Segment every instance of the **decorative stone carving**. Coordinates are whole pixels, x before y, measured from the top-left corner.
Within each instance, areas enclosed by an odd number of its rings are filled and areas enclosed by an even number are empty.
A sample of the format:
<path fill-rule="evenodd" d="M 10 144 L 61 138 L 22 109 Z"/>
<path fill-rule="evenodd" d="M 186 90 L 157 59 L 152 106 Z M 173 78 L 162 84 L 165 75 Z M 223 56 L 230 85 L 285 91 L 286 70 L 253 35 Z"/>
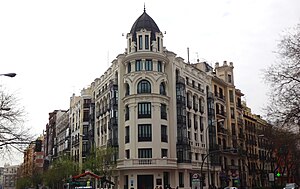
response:
<path fill-rule="evenodd" d="M 133 40 L 130 45 L 131 51 L 131 52 L 135 52 L 136 46 L 136 44 Z"/>
<path fill-rule="evenodd" d="M 157 42 L 156 41 L 152 41 L 151 47 L 152 45 L 152 50 L 153 52 L 157 52 Z"/>

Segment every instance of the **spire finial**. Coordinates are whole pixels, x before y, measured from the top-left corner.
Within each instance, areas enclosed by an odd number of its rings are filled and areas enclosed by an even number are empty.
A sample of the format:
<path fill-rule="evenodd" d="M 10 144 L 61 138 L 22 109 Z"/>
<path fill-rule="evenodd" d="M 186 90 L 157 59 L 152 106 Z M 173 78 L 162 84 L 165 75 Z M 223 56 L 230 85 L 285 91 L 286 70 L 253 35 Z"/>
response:
<path fill-rule="evenodd" d="M 146 12 L 145 3 L 144 1 L 144 12 Z"/>

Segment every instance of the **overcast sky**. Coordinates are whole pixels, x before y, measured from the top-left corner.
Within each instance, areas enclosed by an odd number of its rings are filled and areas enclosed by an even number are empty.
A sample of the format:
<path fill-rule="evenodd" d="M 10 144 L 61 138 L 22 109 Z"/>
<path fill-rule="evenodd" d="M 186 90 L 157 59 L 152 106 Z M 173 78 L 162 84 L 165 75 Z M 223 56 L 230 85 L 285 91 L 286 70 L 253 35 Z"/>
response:
<path fill-rule="evenodd" d="M 190 50 L 190 61 L 194 62 L 198 59 L 211 63 L 227 61 L 234 62 L 235 84 L 245 95 L 245 100 L 254 113 L 263 115 L 263 107 L 267 102 L 267 88 L 262 79 L 262 70 L 274 63 L 277 55 L 273 53 L 276 49 L 276 45 L 284 31 L 300 22 L 300 0 L 188 0 L 184 1 L 162 0 L 118 0 L 104 1 L 53 0 L 49 1 L 37 0 L 10 0 L 0 2 L 0 73 L 14 72 L 18 74 L 15 78 L 0 77 L 0 84 L 13 93 L 20 99 L 20 104 L 25 107 L 27 114 L 26 127 L 31 128 L 34 134 L 40 135 L 48 122 L 48 113 L 56 109 L 69 109 L 69 100 L 73 93 L 79 95 L 80 90 L 89 85 L 96 78 L 101 76 L 118 54 L 123 53 L 126 47 L 126 36 L 135 21 L 143 12 L 145 2 L 146 11 L 154 20 L 162 32 L 167 32 L 164 36 L 164 46 L 186 60 L 187 60 L 187 46 Z M 4 163 L 0 158 L 0 166 Z M 18 162 L 13 159 L 11 163 Z"/>

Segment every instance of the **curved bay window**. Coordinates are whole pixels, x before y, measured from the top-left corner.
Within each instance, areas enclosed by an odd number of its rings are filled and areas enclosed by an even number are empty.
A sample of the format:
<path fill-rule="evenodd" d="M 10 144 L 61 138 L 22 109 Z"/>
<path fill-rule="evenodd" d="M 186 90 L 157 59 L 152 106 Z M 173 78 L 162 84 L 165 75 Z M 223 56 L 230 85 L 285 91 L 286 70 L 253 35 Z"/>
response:
<path fill-rule="evenodd" d="M 143 93 L 151 93 L 151 85 L 149 81 L 145 80 L 141 80 L 138 84 L 137 88 L 137 92 L 138 94 Z"/>
<path fill-rule="evenodd" d="M 165 84 L 163 81 L 160 85 L 160 94 L 162 95 L 166 95 L 166 89 Z"/>

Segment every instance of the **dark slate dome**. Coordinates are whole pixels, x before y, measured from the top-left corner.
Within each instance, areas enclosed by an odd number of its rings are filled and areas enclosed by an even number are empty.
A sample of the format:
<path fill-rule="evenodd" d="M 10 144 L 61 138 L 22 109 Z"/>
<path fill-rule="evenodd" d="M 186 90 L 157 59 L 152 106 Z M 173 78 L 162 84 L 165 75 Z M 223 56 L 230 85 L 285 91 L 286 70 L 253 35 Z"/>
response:
<path fill-rule="evenodd" d="M 156 32 L 160 32 L 160 31 L 154 20 L 146 13 L 145 8 L 144 11 L 142 15 L 136 20 L 131 29 L 130 32 L 131 33 L 133 37 L 133 41 L 137 41 L 136 38 L 136 32 L 141 30 L 142 29 L 146 29 L 147 31 L 151 31 L 151 36 L 150 41 L 156 40 L 155 35 Z"/>

